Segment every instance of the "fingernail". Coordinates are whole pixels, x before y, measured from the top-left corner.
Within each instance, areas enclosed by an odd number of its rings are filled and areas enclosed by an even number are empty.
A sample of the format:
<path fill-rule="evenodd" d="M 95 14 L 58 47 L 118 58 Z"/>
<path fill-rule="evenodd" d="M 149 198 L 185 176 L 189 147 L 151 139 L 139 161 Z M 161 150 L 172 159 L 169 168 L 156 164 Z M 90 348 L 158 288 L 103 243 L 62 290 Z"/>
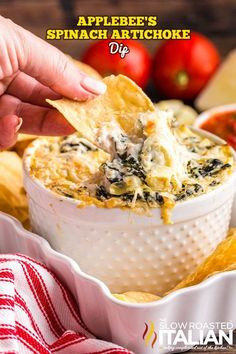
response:
<path fill-rule="evenodd" d="M 93 93 L 98 94 L 104 94 L 106 90 L 107 87 L 106 86 L 103 82 L 90 77 L 86 77 L 88 76 L 84 77 L 81 83 L 83 87 Z"/>
<path fill-rule="evenodd" d="M 18 118 L 18 123 L 16 127 L 15 128 L 15 133 L 17 133 L 21 127 L 23 122 L 23 119 L 22 118 Z"/>

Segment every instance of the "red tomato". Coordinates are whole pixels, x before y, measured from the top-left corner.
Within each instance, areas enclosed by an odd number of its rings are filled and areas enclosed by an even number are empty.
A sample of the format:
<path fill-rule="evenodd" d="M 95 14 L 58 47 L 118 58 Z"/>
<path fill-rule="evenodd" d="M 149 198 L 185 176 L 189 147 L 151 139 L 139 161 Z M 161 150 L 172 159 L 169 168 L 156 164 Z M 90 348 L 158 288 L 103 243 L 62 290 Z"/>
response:
<path fill-rule="evenodd" d="M 229 136 L 228 134 L 227 143 L 230 145 L 236 150 L 236 136 L 232 134 L 230 134 Z"/>
<path fill-rule="evenodd" d="M 83 62 L 91 66 L 99 72 L 102 76 L 106 76 L 112 74 L 123 74 L 129 77 L 137 83 L 140 87 L 144 88 L 146 85 L 149 78 L 151 67 L 151 59 L 148 51 L 139 41 L 133 40 L 101 40 L 92 44 L 85 52 L 82 58 Z M 114 42 L 121 43 L 129 48 L 130 52 L 123 58 L 121 58 L 119 53 L 114 54 L 110 54 L 110 50 L 109 45 L 110 42 Z"/>
<path fill-rule="evenodd" d="M 219 64 L 220 60 L 219 54 L 213 43 L 204 36 L 198 33 L 192 32 L 190 40 L 170 40 L 166 41 L 157 49 L 153 63 L 153 75 L 155 84 L 158 90 L 169 98 L 189 99 L 190 100 L 195 98 L 205 85 L 215 71 Z"/>

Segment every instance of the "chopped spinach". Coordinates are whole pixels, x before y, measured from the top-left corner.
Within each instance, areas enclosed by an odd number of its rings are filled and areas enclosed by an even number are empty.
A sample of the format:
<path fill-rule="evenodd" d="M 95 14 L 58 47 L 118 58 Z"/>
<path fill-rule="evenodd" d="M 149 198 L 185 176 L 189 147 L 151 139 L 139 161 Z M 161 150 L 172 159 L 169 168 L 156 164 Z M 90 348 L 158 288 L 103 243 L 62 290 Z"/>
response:
<path fill-rule="evenodd" d="M 96 195 L 97 199 L 101 200 L 102 201 L 111 197 L 110 193 L 108 193 L 103 185 L 100 185 L 96 190 Z"/>
<path fill-rule="evenodd" d="M 218 182 L 214 180 L 215 181 L 213 181 L 208 185 L 211 187 L 213 187 L 220 184 L 220 182 Z"/>
<path fill-rule="evenodd" d="M 201 176 L 203 177 L 210 176 L 214 176 L 218 174 L 221 171 L 227 168 L 231 167 L 231 165 L 227 163 L 225 164 L 220 160 L 215 158 L 211 158 L 211 159 L 206 160 L 205 164 L 200 164 L 197 166 L 192 166 L 192 164 L 190 160 L 187 166 L 188 172 L 190 176 L 190 177 L 197 178 Z"/>
<path fill-rule="evenodd" d="M 62 187 L 58 186 L 55 188 L 55 189 L 57 193 L 58 193 L 68 198 L 74 198 L 74 195 L 72 191 L 70 194 L 70 191 Z"/>
<path fill-rule="evenodd" d="M 164 199 L 162 195 L 157 192 L 156 192 L 153 194 L 150 193 L 145 191 L 143 194 L 143 199 L 148 203 L 153 203 L 157 202 L 159 205 L 163 205 L 164 203 Z"/>
<path fill-rule="evenodd" d="M 162 195 L 157 192 L 152 194 L 149 192 L 145 191 L 144 193 L 143 191 L 143 195 L 138 194 L 137 199 L 137 200 L 145 202 L 151 206 L 152 205 L 157 203 L 160 206 L 164 204 L 164 199 Z M 134 195 L 133 193 L 126 193 L 120 196 L 122 200 L 132 202 Z"/>
<path fill-rule="evenodd" d="M 122 155 L 123 154 L 127 151 L 128 147 L 129 141 L 128 137 L 122 134 L 120 134 L 118 139 L 113 138 L 114 143 L 116 152 L 118 156 Z"/>
<path fill-rule="evenodd" d="M 97 148 L 89 144 L 89 142 L 86 142 L 81 139 L 77 137 L 72 138 L 70 137 L 65 138 L 67 139 L 63 139 L 63 141 L 61 145 L 60 146 L 60 153 L 65 153 L 73 151 L 78 151 L 80 150 L 81 152 L 96 151 L 97 149 Z"/>
<path fill-rule="evenodd" d="M 138 157 L 138 159 L 133 156 L 127 154 L 127 153 L 123 153 L 125 154 L 119 156 L 121 163 L 125 168 L 126 166 L 126 171 L 127 171 L 126 175 L 131 176 L 129 175 L 134 175 L 138 177 L 143 180 L 146 178 L 146 175 L 144 170 L 139 159 Z"/>
<path fill-rule="evenodd" d="M 200 173 L 203 177 L 208 176 L 212 176 L 210 175 L 214 174 L 218 173 L 223 164 L 223 162 L 221 160 L 217 159 L 209 159 L 205 165 L 201 168 L 201 172 Z"/>
<path fill-rule="evenodd" d="M 126 193 L 120 196 L 122 200 L 128 202 L 132 202 L 133 198 L 134 198 L 134 194 L 130 193 Z"/>
<path fill-rule="evenodd" d="M 105 163 L 100 167 L 102 168 L 107 179 L 110 183 L 114 183 L 119 182 L 123 180 L 124 173 L 119 169 L 119 164 L 118 167 L 116 163 L 111 162 L 109 163 Z"/>
<path fill-rule="evenodd" d="M 176 196 L 176 201 L 184 200 L 185 199 L 190 196 L 196 195 L 204 191 L 201 185 L 199 184 L 188 185 L 183 184 L 182 187 L 181 191 Z"/>
<path fill-rule="evenodd" d="M 128 202 L 132 202 L 134 197 L 134 193 L 132 193 L 128 192 L 121 195 L 118 195 L 112 194 L 108 192 L 107 191 L 103 185 L 101 185 L 97 188 L 96 192 L 96 196 L 99 200 L 103 201 L 108 199 L 111 198 L 120 198 L 124 201 Z M 152 194 L 149 192 L 144 191 L 143 195 L 139 194 L 137 196 L 137 200 L 145 202 L 150 205 L 153 205 L 157 203 L 160 206 L 164 204 L 164 199 L 162 195 L 157 192 Z M 124 187 L 123 186 L 121 181 L 120 186 L 120 187 Z M 119 186 L 119 182 L 115 185 Z"/>

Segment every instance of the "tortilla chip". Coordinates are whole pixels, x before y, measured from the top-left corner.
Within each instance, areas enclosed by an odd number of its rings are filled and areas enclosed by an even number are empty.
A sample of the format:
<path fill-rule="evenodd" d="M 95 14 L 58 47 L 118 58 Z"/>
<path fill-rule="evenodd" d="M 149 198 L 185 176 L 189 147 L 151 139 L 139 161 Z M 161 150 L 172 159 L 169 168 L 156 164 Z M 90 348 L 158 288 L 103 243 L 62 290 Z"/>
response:
<path fill-rule="evenodd" d="M 121 294 L 113 294 L 113 296 L 122 301 L 130 303 L 144 303 L 156 301 L 160 299 L 160 297 L 152 294 L 143 292 L 138 292 L 131 291 Z"/>
<path fill-rule="evenodd" d="M 75 65 L 79 67 L 80 70 L 91 77 L 96 78 L 94 79 L 102 80 L 102 77 L 95 69 L 88 65 L 84 63 L 73 58 L 71 58 Z"/>
<path fill-rule="evenodd" d="M 18 134 L 17 141 L 18 142 L 31 140 L 31 141 L 39 137 L 37 135 L 23 134 Z"/>
<path fill-rule="evenodd" d="M 22 162 L 19 156 L 14 152 L 9 151 L 5 151 L 0 153 L 0 210 L 11 215 L 15 217 L 22 222 L 26 222 L 28 219 L 28 205 L 25 191 L 24 191 L 22 179 Z"/>
<path fill-rule="evenodd" d="M 65 98 L 53 101 L 48 99 L 46 101 L 59 111 L 78 132 L 83 137 L 87 139 L 96 145 L 98 145 L 96 139 L 96 131 L 106 123 L 116 122 L 128 135 L 140 135 L 142 128 L 138 122 L 138 113 L 155 112 L 155 108 L 152 102 L 136 84 L 126 76 L 120 75 L 116 76 L 112 75 L 102 81 L 107 85 L 107 89 L 105 93 L 90 100 L 83 102 L 73 101 Z"/>
<path fill-rule="evenodd" d="M 228 237 L 220 243 L 212 254 L 206 258 L 204 262 L 198 266 L 196 270 L 182 281 L 173 289 L 170 292 L 183 288 L 195 285 L 200 283 L 204 280 L 217 273 L 232 270 L 236 270 L 236 228 L 234 228 L 229 230 Z"/>
<path fill-rule="evenodd" d="M 16 143 L 13 147 L 12 150 L 16 152 L 20 157 L 22 157 L 24 153 L 24 151 L 31 142 L 37 138 L 37 136 L 36 135 L 20 134 L 19 134 L 17 138 L 17 142 Z"/>

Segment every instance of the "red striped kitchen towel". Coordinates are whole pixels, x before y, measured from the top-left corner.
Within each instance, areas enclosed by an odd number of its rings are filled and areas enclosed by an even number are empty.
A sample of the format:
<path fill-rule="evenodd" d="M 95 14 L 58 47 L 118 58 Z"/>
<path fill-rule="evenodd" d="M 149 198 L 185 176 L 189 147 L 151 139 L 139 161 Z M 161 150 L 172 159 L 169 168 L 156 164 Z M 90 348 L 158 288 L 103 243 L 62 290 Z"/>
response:
<path fill-rule="evenodd" d="M 80 313 L 70 293 L 58 280 L 52 272 L 43 265 L 23 255 L 0 255 L 0 353 L 11 354 L 16 353 L 29 354 L 47 354 L 51 353 L 70 354 L 96 354 L 122 353 L 131 354 L 129 351 L 111 343 L 96 339 L 90 332 L 81 318 Z"/>

